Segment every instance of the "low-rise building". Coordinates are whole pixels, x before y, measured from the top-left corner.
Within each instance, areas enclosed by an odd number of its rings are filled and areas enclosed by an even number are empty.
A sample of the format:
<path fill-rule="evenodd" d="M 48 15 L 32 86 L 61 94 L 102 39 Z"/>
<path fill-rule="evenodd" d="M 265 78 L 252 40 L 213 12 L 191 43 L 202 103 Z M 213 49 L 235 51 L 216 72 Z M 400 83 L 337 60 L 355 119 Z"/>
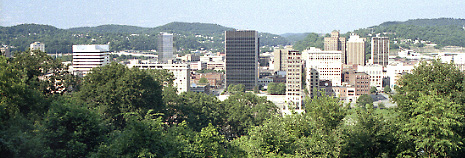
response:
<path fill-rule="evenodd" d="M 141 69 L 163 69 L 168 70 L 168 71 L 173 73 L 175 79 L 173 83 L 176 88 L 177 86 L 178 93 L 190 91 L 190 69 L 189 64 L 178 64 L 174 63 L 170 64 L 150 63 L 141 63 L 137 60 L 133 60 L 130 64 L 126 65 L 130 68 L 135 67 Z"/>

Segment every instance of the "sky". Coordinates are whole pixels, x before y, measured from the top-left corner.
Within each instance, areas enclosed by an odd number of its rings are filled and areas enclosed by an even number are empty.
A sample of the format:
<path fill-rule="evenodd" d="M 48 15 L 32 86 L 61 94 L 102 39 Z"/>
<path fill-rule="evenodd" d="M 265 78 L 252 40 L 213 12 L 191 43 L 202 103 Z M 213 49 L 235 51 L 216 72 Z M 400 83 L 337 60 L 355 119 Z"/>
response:
<path fill-rule="evenodd" d="M 339 30 L 343 33 L 380 24 L 387 21 L 405 21 L 410 19 L 437 18 L 444 17 L 465 19 L 465 0 L 388 0 L 294 0 L 288 1 L 266 0 L 71 0 L 0 0 L 0 26 L 11 26 L 26 23 L 30 23 L 51 25 L 63 29 L 86 26 L 96 26 L 108 24 L 115 24 L 148 27 L 156 27 L 172 22 L 190 22 L 213 23 L 232 28 L 254 30 L 276 34 L 313 32 L 320 33 L 328 33 L 334 30 Z"/>

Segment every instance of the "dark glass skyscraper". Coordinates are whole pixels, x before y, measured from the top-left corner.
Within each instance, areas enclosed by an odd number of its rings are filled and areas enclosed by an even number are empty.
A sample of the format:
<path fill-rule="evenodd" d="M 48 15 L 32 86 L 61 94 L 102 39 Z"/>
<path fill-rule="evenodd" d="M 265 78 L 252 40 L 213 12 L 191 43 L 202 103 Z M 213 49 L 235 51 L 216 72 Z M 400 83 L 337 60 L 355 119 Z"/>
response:
<path fill-rule="evenodd" d="M 249 30 L 235 30 L 231 31 L 225 31 L 225 41 L 226 65 L 225 63 L 226 71 L 226 86 L 232 85 L 241 84 L 245 85 L 246 90 L 251 90 L 257 85 L 258 81 L 258 64 L 259 42 L 258 35 L 257 31 Z"/>

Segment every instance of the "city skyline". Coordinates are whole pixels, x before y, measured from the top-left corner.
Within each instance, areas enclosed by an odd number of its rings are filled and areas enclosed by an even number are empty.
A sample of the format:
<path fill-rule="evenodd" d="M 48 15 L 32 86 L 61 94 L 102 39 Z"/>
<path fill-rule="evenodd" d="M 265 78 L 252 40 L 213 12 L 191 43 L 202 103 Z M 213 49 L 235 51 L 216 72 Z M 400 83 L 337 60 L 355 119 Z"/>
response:
<path fill-rule="evenodd" d="M 93 1 L 74 1 L 66 2 L 53 0 L 49 1 L 41 0 L 22 0 L 18 1 L 8 0 L 1 0 L 0 5 L 0 26 L 10 26 L 27 23 L 32 23 L 50 25 L 64 29 L 76 27 L 95 26 L 110 24 L 138 26 L 143 27 L 157 27 L 172 22 L 190 22 L 211 23 L 238 29 L 253 30 L 277 34 L 314 32 L 319 33 L 327 33 L 337 29 L 342 33 L 381 24 L 388 21 L 405 21 L 411 19 L 451 17 L 449 18 L 465 18 L 461 11 L 460 6 L 464 6 L 465 2 L 455 1 L 448 2 L 440 1 L 430 1 L 426 3 L 418 1 L 370 1 L 366 0 L 341 2 L 332 0 L 319 2 L 301 1 L 294 1 L 290 3 L 284 3 L 280 1 L 206 1 L 202 0 L 190 1 L 138 1 L 138 3 L 117 0 Z M 299 25 L 286 25 L 291 23 Z M 287 21 L 281 24 L 280 21 Z"/>

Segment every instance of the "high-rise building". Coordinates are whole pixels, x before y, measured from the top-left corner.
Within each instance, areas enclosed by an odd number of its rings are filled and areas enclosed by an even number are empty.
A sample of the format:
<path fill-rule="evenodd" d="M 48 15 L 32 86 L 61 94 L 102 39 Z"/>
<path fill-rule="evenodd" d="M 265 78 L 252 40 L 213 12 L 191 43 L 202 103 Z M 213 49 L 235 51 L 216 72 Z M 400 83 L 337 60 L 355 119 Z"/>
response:
<path fill-rule="evenodd" d="M 332 82 L 332 86 L 341 86 L 342 63 L 340 62 L 341 60 L 342 52 L 340 51 L 323 51 L 320 49 L 312 47 L 308 50 L 303 50 L 302 54 L 306 53 L 306 64 L 307 70 L 312 68 L 317 70 L 319 75 L 319 80 L 329 80 Z"/>
<path fill-rule="evenodd" d="M 352 34 L 348 40 L 347 43 L 347 64 L 352 65 L 365 65 L 366 61 L 365 54 L 365 43 L 366 39 L 364 38 L 359 38 L 361 37 L 355 34 Z"/>
<path fill-rule="evenodd" d="M 173 59 L 173 34 L 164 32 L 161 32 L 158 37 L 158 51 L 157 49 L 158 55 L 158 62 L 161 63 L 168 63 L 168 61 Z"/>
<path fill-rule="evenodd" d="M 347 64 L 346 57 L 346 38 L 344 37 L 340 37 L 340 35 L 338 31 L 332 31 L 331 33 L 331 37 L 325 37 L 324 40 L 324 50 L 327 51 L 341 51 L 341 63 L 346 64 Z"/>
<path fill-rule="evenodd" d="M 43 52 L 45 52 L 45 44 L 38 42 L 33 42 L 35 43 L 31 43 L 30 46 L 30 50 L 32 51 L 37 50 Z"/>
<path fill-rule="evenodd" d="M 309 96 L 313 98 L 313 97 L 317 94 L 313 92 L 320 90 L 319 89 L 319 76 L 318 71 L 314 68 L 306 68 L 306 86 Z"/>
<path fill-rule="evenodd" d="M 292 50 L 289 50 L 287 54 L 286 67 L 286 97 L 288 105 L 289 106 L 283 108 L 283 110 L 286 114 L 289 111 L 295 110 L 297 112 L 303 112 L 302 101 L 302 75 L 302 65 L 301 52 Z"/>
<path fill-rule="evenodd" d="M 109 58 L 109 45 L 73 45 L 73 73 L 76 75 L 85 75 L 90 72 L 91 69 L 96 67 L 103 66 L 109 63 L 110 63 Z"/>
<path fill-rule="evenodd" d="M 371 44 L 371 55 L 372 61 L 371 59 L 371 64 L 378 64 L 384 66 L 382 67 L 386 67 L 388 65 L 389 47 L 389 38 L 387 37 L 372 37 Z"/>
<path fill-rule="evenodd" d="M 286 66 L 286 57 L 289 50 L 292 50 L 290 46 L 287 46 L 282 49 L 274 49 L 273 55 L 274 59 L 274 71 L 285 71 L 286 69 L 285 64 Z"/>
<path fill-rule="evenodd" d="M 226 86 L 232 85 L 241 84 L 245 85 L 246 90 L 251 90 L 258 85 L 258 61 L 259 45 L 258 32 L 251 30 L 235 30 L 231 31 L 225 31 L 225 50 L 226 56 L 225 60 L 226 74 Z"/>

